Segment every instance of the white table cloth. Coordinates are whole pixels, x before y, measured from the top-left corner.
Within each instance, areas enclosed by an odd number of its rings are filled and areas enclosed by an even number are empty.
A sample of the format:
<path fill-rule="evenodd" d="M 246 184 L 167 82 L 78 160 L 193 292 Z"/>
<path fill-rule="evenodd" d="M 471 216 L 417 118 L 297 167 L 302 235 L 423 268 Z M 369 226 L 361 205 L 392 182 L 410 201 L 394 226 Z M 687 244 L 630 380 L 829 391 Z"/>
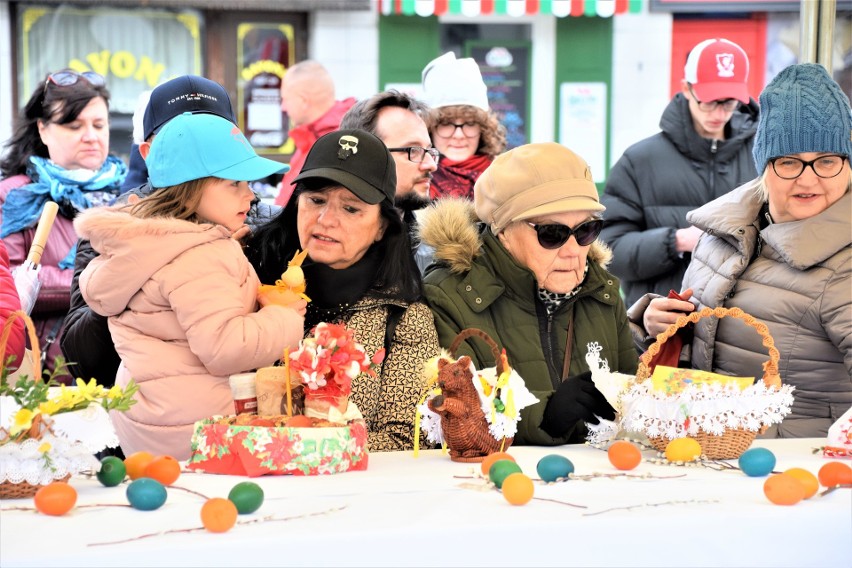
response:
<path fill-rule="evenodd" d="M 412 452 L 371 453 L 368 471 L 314 477 L 270 476 L 253 479 L 265 490 L 265 503 L 255 514 L 239 516 L 241 522 L 269 517 L 288 520 L 239 524 L 225 534 L 202 531 L 168 533 L 164 531 L 201 528 L 200 511 L 204 497 L 171 487 L 165 506 L 149 513 L 125 507 L 80 508 L 84 504 L 126 504 L 125 485 L 106 489 L 93 478 L 75 477 L 70 482 L 79 492 L 77 507 L 64 517 L 49 517 L 34 512 L 9 510 L 17 506 L 32 506 L 32 500 L 0 500 L 0 564 L 4 566 L 489 566 L 659 566 L 852 567 L 852 489 L 843 489 L 787 507 L 772 505 L 763 494 L 764 478 L 751 478 L 738 471 L 716 471 L 702 467 L 678 467 L 643 463 L 629 474 L 684 475 L 671 479 L 599 478 L 548 484 L 536 482 L 534 500 L 523 506 L 511 506 L 496 490 L 478 491 L 464 485 L 483 485 L 478 479 L 465 479 L 480 465 L 455 463 L 437 449 L 414 458 Z M 609 463 L 605 452 L 586 446 L 510 447 L 525 473 L 536 479 L 536 464 L 542 456 L 556 452 L 573 460 L 576 474 L 618 473 Z M 825 442 L 821 439 L 755 441 L 776 453 L 778 471 L 800 466 L 815 473 L 827 460 L 811 451 Z M 232 486 L 246 478 L 185 472 L 175 484 L 210 497 L 226 497 Z M 161 532 L 165 534 L 117 544 L 99 544 Z M 587 506 L 578 508 L 539 499 L 552 499 Z M 594 514 L 615 507 L 634 507 Z"/>

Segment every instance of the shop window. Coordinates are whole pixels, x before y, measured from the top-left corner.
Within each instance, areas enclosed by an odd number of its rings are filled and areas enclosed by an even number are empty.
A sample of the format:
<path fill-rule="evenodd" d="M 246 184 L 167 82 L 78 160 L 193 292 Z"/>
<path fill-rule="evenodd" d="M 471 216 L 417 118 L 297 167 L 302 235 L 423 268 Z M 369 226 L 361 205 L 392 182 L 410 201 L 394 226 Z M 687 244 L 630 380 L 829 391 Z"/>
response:
<path fill-rule="evenodd" d="M 64 4 L 46 6 L 19 4 L 17 16 L 17 101 L 19 108 L 25 105 L 35 87 L 50 72 L 65 68 L 81 71 L 94 71 L 104 76 L 111 96 L 111 151 L 119 155 L 127 156 L 132 137 L 132 115 L 142 93 L 173 77 L 188 74 L 202 74 L 201 39 L 203 20 L 199 12 L 191 10 L 122 9 L 105 7 L 83 8 Z"/>

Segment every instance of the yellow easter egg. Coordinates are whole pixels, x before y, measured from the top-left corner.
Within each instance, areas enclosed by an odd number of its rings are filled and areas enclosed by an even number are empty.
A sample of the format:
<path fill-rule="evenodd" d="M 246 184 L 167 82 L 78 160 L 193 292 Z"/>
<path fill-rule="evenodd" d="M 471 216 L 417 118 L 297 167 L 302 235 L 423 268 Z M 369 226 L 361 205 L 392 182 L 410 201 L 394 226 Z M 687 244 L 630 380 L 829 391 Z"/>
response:
<path fill-rule="evenodd" d="M 671 462 L 690 462 L 700 457 L 702 453 L 702 449 L 699 443 L 693 438 L 686 437 L 674 439 L 667 444 L 665 451 L 666 459 Z"/>

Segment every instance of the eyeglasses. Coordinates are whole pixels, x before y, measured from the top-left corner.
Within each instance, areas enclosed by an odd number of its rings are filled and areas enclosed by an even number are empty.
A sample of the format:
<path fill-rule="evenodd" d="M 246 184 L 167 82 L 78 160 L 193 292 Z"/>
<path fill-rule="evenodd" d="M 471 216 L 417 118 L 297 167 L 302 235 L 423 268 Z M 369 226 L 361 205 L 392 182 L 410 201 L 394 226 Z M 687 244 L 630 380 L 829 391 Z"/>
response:
<path fill-rule="evenodd" d="M 816 175 L 821 178 L 832 178 L 838 176 L 842 170 L 844 162 L 847 158 L 846 156 L 836 155 L 824 155 L 810 161 L 804 161 L 794 157 L 784 156 L 771 159 L 770 162 L 774 171 L 778 177 L 788 180 L 796 179 L 803 173 L 806 167 L 810 166 Z"/>
<path fill-rule="evenodd" d="M 85 80 L 94 87 L 100 87 L 105 86 L 105 80 L 103 76 L 94 72 L 88 71 L 80 73 L 70 70 L 63 70 L 49 75 L 45 83 L 45 89 L 50 82 L 61 87 L 71 86 L 77 83 L 81 79 Z"/>
<path fill-rule="evenodd" d="M 460 128 L 465 137 L 472 138 L 480 135 L 481 131 L 480 123 L 474 122 L 457 123 L 442 122 L 435 127 L 435 132 L 440 136 L 446 138 L 452 137 L 455 134 L 456 130 Z"/>
<path fill-rule="evenodd" d="M 719 106 L 726 112 L 731 112 L 737 108 L 740 102 L 736 99 L 728 99 L 703 102 L 697 99 L 691 84 L 687 86 L 690 93 L 697 104 L 699 109 L 704 112 L 714 112 Z"/>
<path fill-rule="evenodd" d="M 573 234 L 577 242 L 581 246 L 587 246 L 593 243 L 603 229 L 603 220 L 599 219 L 594 219 L 582 223 L 573 228 L 574 229 L 562 224 L 537 224 L 530 222 L 526 223 L 536 231 L 539 244 L 542 248 L 550 250 L 559 248 L 565 244 Z"/>
<path fill-rule="evenodd" d="M 428 154 L 436 164 L 439 160 L 440 156 L 439 150 L 433 147 L 431 148 L 425 148 L 417 146 L 388 148 L 388 151 L 393 152 L 406 152 L 409 161 L 416 163 L 421 163 L 424 161 L 427 154 Z"/>

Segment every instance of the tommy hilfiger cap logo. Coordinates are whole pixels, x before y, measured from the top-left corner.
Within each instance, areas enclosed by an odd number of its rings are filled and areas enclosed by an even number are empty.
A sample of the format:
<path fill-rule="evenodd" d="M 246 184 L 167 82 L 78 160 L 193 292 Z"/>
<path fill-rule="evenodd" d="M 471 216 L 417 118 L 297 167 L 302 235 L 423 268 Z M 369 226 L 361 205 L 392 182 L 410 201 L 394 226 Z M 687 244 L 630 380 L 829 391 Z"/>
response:
<path fill-rule="evenodd" d="M 730 53 L 720 53 L 716 55 L 716 64 L 719 77 L 734 77 L 734 54 Z"/>
<path fill-rule="evenodd" d="M 340 149 L 337 154 L 339 160 L 347 160 L 352 154 L 357 154 L 358 148 L 357 148 L 359 141 L 357 137 L 349 135 L 342 135 L 338 142 Z"/>

